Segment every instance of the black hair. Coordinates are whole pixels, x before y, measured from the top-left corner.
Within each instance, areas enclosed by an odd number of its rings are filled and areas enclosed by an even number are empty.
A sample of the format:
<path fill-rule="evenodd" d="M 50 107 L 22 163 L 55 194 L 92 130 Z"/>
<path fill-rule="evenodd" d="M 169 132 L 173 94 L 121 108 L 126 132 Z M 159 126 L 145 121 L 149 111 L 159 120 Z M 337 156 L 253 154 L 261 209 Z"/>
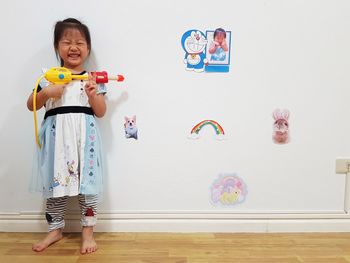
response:
<path fill-rule="evenodd" d="M 224 34 L 224 38 L 226 38 L 226 31 L 222 28 L 217 28 L 214 32 L 213 38 L 215 38 L 218 33 L 223 33 Z"/>
<path fill-rule="evenodd" d="M 62 37 L 63 34 L 66 29 L 76 29 L 80 31 L 80 32 L 85 38 L 89 52 L 90 54 L 91 50 L 91 39 L 89 30 L 87 26 L 78 20 L 74 18 L 68 18 L 62 21 L 58 21 L 55 25 L 54 32 L 54 46 L 55 52 L 57 57 L 60 61 L 61 66 L 64 66 L 64 62 L 58 53 L 58 46 L 59 42 Z"/>

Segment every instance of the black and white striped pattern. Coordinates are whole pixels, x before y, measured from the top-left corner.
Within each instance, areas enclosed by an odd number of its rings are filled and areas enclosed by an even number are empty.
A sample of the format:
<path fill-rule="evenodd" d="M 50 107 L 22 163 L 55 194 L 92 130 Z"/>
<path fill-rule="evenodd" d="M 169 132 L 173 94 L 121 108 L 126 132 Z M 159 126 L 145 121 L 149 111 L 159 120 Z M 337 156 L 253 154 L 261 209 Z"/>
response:
<path fill-rule="evenodd" d="M 46 219 L 49 224 L 49 232 L 50 232 L 56 229 L 63 228 L 65 227 L 64 217 L 66 213 L 67 207 L 68 196 L 63 196 L 65 197 L 49 198 L 47 199 L 46 206 Z"/>
<path fill-rule="evenodd" d="M 46 218 L 49 225 L 49 232 L 50 232 L 56 229 L 64 228 L 65 224 L 64 218 L 66 213 L 67 208 L 68 196 L 63 196 L 65 197 L 48 198 L 46 204 Z M 97 213 L 97 209 L 98 195 L 79 195 L 78 198 L 80 210 L 82 216 L 81 221 L 82 226 L 92 226 L 96 225 L 97 219 L 96 215 Z"/>

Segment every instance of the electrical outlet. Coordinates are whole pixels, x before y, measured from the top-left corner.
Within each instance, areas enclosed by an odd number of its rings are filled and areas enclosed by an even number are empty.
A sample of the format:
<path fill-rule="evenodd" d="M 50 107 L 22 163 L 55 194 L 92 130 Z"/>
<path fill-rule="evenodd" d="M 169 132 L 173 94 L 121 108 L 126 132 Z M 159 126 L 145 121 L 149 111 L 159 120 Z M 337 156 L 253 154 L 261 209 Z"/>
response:
<path fill-rule="evenodd" d="M 336 173 L 342 174 L 350 172 L 350 157 L 338 157 L 336 160 Z"/>

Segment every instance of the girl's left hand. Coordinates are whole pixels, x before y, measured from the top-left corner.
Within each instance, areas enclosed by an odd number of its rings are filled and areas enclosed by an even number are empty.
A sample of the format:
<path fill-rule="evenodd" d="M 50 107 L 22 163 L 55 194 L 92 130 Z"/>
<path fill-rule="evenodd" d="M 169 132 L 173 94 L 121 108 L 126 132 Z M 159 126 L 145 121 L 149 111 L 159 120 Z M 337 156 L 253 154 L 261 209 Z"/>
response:
<path fill-rule="evenodd" d="M 228 50 L 228 48 L 226 40 L 224 40 L 222 44 L 222 47 L 225 52 L 229 51 Z"/>
<path fill-rule="evenodd" d="M 94 73 L 89 73 L 89 76 L 88 81 L 85 86 L 85 89 L 86 93 L 89 98 L 93 98 L 96 94 L 97 85 L 96 80 L 96 74 Z"/>

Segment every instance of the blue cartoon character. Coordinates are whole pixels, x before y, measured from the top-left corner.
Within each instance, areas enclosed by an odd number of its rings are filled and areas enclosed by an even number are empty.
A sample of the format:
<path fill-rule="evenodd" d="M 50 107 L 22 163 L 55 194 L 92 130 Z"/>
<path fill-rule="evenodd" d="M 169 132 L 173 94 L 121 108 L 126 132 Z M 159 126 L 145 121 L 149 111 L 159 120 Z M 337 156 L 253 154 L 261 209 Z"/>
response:
<path fill-rule="evenodd" d="M 125 117 L 125 123 L 124 125 L 126 138 L 133 138 L 137 140 L 138 138 L 137 134 L 138 132 L 136 125 L 136 117 L 135 115 L 131 118 Z"/>
<path fill-rule="evenodd" d="M 205 36 L 201 31 L 197 30 L 189 30 L 183 34 L 181 41 L 182 46 L 186 53 L 185 54 L 184 62 L 186 65 L 186 69 L 190 71 L 201 72 L 205 71 L 203 66 L 208 65 L 208 61 L 206 57 L 205 50 L 208 41 Z"/>

